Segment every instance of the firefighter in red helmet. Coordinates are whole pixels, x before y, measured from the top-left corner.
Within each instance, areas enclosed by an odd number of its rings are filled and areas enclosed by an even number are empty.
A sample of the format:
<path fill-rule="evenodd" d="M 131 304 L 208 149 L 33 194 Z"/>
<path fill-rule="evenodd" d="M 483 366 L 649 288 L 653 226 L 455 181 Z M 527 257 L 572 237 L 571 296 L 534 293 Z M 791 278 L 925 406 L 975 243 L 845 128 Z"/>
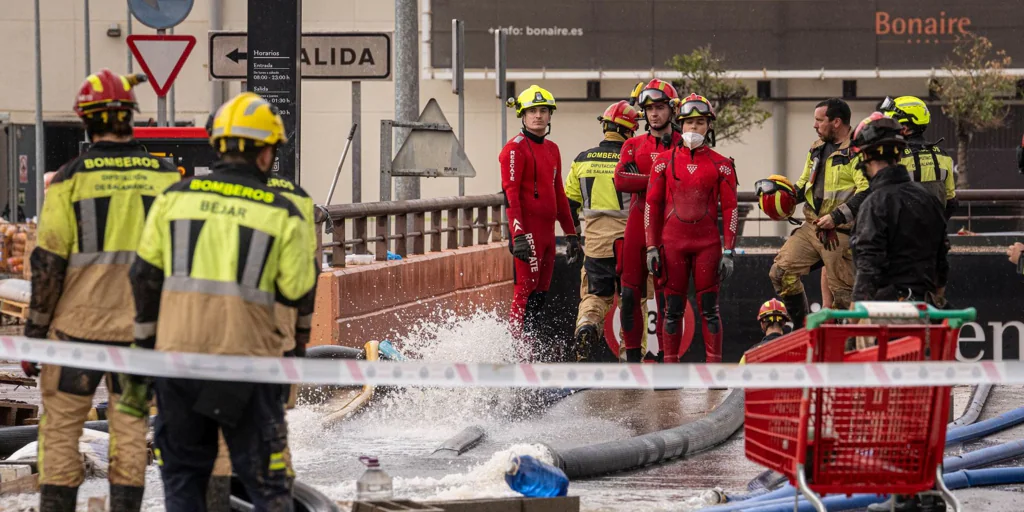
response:
<path fill-rule="evenodd" d="M 675 111 L 674 101 L 678 99 L 677 90 L 668 82 L 655 78 L 643 87 L 640 83 L 634 91 L 635 102 L 643 111 L 648 127 L 647 133 L 630 138 L 623 145 L 614 175 L 614 183 L 617 191 L 631 194 L 628 219 L 623 239 L 616 244 L 621 287 L 620 304 L 620 319 L 627 362 L 640 362 L 644 355 L 642 345 L 646 332 L 647 323 L 644 308 L 648 295 L 648 273 L 645 261 L 644 202 L 653 163 L 660 153 L 668 150 L 680 141 L 680 133 L 673 122 Z M 659 311 L 656 321 L 656 332 L 660 343 L 663 348 L 661 312 L 664 307 L 663 295 L 656 283 L 654 289 Z"/>
<path fill-rule="evenodd" d="M 682 321 L 690 276 L 693 276 L 698 308 L 702 316 L 702 325 L 708 363 L 721 363 L 723 328 L 719 314 L 718 295 L 720 284 L 732 274 L 734 250 L 738 227 L 736 174 L 733 161 L 711 149 L 709 141 L 713 141 L 714 110 L 707 99 L 695 93 L 681 101 L 677 118 L 682 124 L 682 143 L 658 156 L 653 169 L 646 199 L 645 220 L 648 270 L 661 281 L 664 289 L 664 362 L 677 362 L 689 347 L 681 347 Z M 720 235 L 717 221 L 719 203 L 722 211 L 724 233 Z"/>
<path fill-rule="evenodd" d="M 139 109 L 133 87 L 142 80 L 136 76 L 121 76 L 105 69 L 87 77 L 80 89 L 73 109 L 82 121 L 92 146 L 86 152 L 61 167 L 52 178 L 39 216 L 38 245 L 31 255 L 33 293 L 24 334 L 30 337 L 129 346 L 135 338 L 134 305 L 129 275 L 148 210 L 158 194 L 181 178 L 176 168 L 164 160 L 152 156 L 133 137 L 132 118 Z M 43 364 L 40 377 L 43 411 L 39 432 L 40 511 L 74 511 L 79 486 L 85 478 L 77 443 L 98 385 L 105 378 L 112 406 L 133 395 L 133 391 L 123 386 L 118 375 L 100 371 Z M 149 399 L 144 393 L 134 397 L 142 410 L 136 415 L 113 406 L 108 409 L 111 442 L 109 455 L 110 507 L 112 511 L 140 511 L 148 453 L 146 441 Z M 34 375 L 39 371 L 33 362 L 22 363 L 27 374 Z"/>

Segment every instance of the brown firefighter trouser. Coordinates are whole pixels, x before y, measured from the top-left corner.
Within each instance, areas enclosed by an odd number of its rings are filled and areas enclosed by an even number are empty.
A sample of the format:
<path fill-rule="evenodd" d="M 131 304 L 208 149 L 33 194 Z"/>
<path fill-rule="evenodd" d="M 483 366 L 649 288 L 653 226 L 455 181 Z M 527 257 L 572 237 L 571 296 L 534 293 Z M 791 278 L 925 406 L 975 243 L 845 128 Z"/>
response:
<path fill-rule="evenodd" d="M 809 273 L 812 266 L 822 260 L 827 272 L 828 286 L 833 295 L 833 308 L 838 309 L 846 309 L 850 306 L 854 279 L 852 252 L 849 245 L 850 236 L 837 232 L 839 246 L 831 251 L 826 250 L 817 237 L 814 227 L 805 221 L 785 243 L 777 255 L 770 271 L 770 278 L 776 293 L 783 297 L 803 294 L 804 290 L 801 278 Z"/>
<path fill-rule="evenodd" d="M 39 484 L 76 487 L 84 481 L 84 471 L 79 450 L 79 442 L 87 416 L 93 404 L 93 397 L 99 383 L 105 376 L 109 397 L 107 415 L 109 422 L 109 480 L 112 485 L 144 487 L 148 455 L 146 437 L 148 426 L 146 418 L 136 418 L 117 411 L 116 406 L 120 397 L 120 387 L 116 374 L 43 364 L 40 378 L 43 412 L 39 425 L 38 454 Z"/>

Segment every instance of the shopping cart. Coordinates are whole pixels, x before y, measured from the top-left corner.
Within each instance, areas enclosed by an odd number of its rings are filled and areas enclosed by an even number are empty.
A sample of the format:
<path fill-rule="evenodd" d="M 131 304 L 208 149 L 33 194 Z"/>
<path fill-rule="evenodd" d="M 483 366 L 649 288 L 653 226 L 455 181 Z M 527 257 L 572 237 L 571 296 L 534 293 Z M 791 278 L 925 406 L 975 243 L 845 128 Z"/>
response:
<path fill-rule="evenodd" d="M 745 446 L 747 458 L 786 476 L 818 511 L 826 511 L 818 494 L 916 494 L 934 489 L 958 512 L 961 507 L 943 483 L 941 466 L 950 404 L 949 386 L 928 387 L 781 389 L 747 390 L 745 410 Z M 823 310 L 808 316 L 807 326 L 747 352 L 746 363 L 800 363 L 953 360 L 959 328 L 965 321 L 974 321 L 976 310 L 941 311 L 923 303 L 899 302 L 858 302 L 851 311 Z M 858 337 L 874 337 L 878 345 L 862 350 L 847 350 L 848 342 Z M 864 320 L 871 318 L 899 324 L 834 323 L 837 319 Z M 943 320 L 941 324 L 932 324 L 931 320 Z"/>

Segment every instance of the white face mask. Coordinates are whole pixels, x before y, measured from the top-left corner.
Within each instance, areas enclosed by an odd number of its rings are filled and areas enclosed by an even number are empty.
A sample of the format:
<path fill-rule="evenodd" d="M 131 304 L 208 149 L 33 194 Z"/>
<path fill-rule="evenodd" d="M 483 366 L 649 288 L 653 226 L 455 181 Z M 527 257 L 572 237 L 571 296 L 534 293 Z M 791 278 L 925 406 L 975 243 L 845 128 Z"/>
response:
<path fill-rule="evenodd" d="M 681 135 L 685 146 L 692 150 L 704 143 L 704 136 L 699 133 L 695 132 L 685 132 Z"/>

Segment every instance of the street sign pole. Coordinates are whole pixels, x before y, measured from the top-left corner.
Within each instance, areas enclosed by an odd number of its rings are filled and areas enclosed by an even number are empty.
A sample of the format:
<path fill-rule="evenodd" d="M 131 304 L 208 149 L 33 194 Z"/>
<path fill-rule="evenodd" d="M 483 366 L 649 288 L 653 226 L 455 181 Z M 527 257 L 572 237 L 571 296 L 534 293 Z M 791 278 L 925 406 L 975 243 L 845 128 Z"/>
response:
<path fill-rule="evenodd" d="M 499 29 L 495 31 L 495 61 L 496 95 L 499 99 L 501 103 L 501 139 L 498 145 L 503 146 L 507 141 L 507 108 L 505 104 L 506 84 L 506 51 L 505 46 L 507 42 L 507 37 L 505 32 Z"/>
<path fill-rule="evenodd" d="M 464 20 L 452 19 L 452 39 L 453 43 L 452 54 L 452 72 L 453 90 L 458 96 L 458 136 L 460 144 L 465 148 L 465 83 L 464 79 L 465 67 L 465 50 L 464 46 L 465 28 Z M 465 196 L 465 178 L 461 176 L 458 180 L 459 196 Z"/>
<path fill-rule="evenodd" d="M 357 80 L 352 82 L 351 86 L 352 88 L 352 120 L 354 132 L 351 142 L 352 146 L 352 203 L 357 203 L 361 202 L 361 131 L 362 127 L 361 122 L 361 82 Z"/>
<path fill-rule="evenodd" d="M 159 95 L 157 99 L 157 123 L 159 127 L 167 127 L 167 108 L 166 97 L 163 95 Z M 158 28 L 157 33 L 159 35 L 165 35 L 167 30 Z"/>
<path fill-rule="evenodd" d="M 300 177 L 299 134 L 297 128 L 300 123 L 300 80 L 299 71 L 301 40 L 301 0 L 248 0 L 248 25 L 246 77 L 251 91 L 258 94 L 276 107 L 283 120 L 288 142 L 279 148 L 272 172 L 299 183 Z"/>

